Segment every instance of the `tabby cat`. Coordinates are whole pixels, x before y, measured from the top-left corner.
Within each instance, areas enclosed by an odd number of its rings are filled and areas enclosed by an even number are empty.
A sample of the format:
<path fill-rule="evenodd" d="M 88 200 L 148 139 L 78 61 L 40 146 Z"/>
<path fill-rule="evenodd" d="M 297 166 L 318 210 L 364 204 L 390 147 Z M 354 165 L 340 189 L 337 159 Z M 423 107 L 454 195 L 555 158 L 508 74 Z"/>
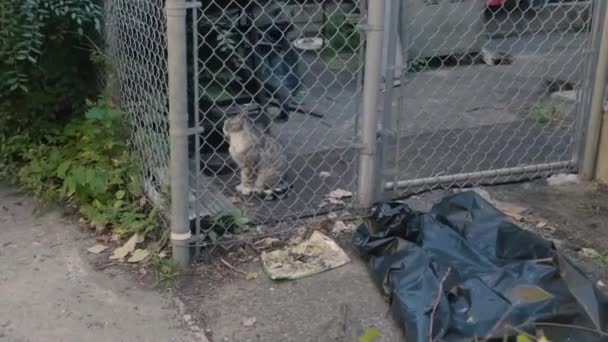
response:
<path fill-rule="evenodd" d="M 229 151 L 232 158 L 240 168 L 241 181 L 236 190 L 246 196 L 253 193 L 268 200 L 275 199 L 286 192 L 290 186 L 285 181 L 286 172 L 288 167 L 288 163 L 283 151 L 282 145 L 264 129 L 260 129 L 249 117 L 246 112 L 226 118 L 224 122 L 223 132 L 229 144 Z"/>

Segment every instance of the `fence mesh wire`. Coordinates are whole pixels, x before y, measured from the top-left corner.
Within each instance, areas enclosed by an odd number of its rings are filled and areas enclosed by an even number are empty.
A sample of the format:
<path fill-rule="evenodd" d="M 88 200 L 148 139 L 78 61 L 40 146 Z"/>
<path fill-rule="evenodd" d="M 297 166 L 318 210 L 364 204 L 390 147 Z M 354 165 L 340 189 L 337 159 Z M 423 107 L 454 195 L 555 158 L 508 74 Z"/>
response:
<path fill-rule="evenodd" d="M 144 189 L 147 196 L 154 204 L 162 208 L 163 214 L 168 214 L 169 175 L 168 171 L 169 151 L 167 81 L 168 83 L 167 66 L 166 20 L 163 0 L 106 0 L 104 4 L 105 16 L 105 38 L 108 51 L 112 61 L 110 71 L 106 78 L 108 89 L 121 107 L 129 113 L 129 122 L 131 126 L 131 146 L 140 163 Z"/>
<path fill-rule="evenodd" d="M 238 222 L 246 216 L 258 223 L 282 221 L 349 207 L 356 188 L 360 103 L 362 98 L 364 33 L 360 29 L 366 21 L 366 3 L 361 0 L 208 0 L 187 12 L 188 37 L 169 37 L 185 40 L 188 47 L 188 136 L 190 184 L 189 207 L 193 244 L 204 245 L 225 241 L 238 232 Z M 592 43 L 594 3 L 582 1 L 387 0 L 381 105 L 383 118 L 378 123 L 380 161 L 378 172 L 394 196 L 436 187 L 498 182 L 574 169 L 577 136 L 588 95 Z M 162 0 L 106 0 L 107 36 L 119 86 L 121 105 L 131 113 L 134 150 L 140 158 L 148 196 L 159 205 L 167 206 L 169 144 L 167 110 L 166 23 Z"/>
<path fill-rule="evenodd" d="M 591 21 L 593 9 L 591 2 L 571 1 L 492 1 L 497 6 L 487 6 L 491 1 L 464 0 L 460 1 L 393 1 L 393 6 L 399 8 L 401 24 L 396 33 L 408 61 L 406 71 L 397 79 L 400 84 L 384 97 L 385 113 L 395 129 L 391 138 L 384 139 L 385 178 L 398 194 L 427 190 L 434 187 L 512 181 L 546 174 L 573 170 L 577 126 L 582 120 L 578 106 L 588 94 L 585 87 L 591 39 Z"/>
<path fill-rule="evenodd" d="M 233 206 L 242 209 L 255 221 L 261 223 L 304 217 L 348 206 L 354 192 L 356 155 L 355 144 L 357 118 L 361 93 L 362 48 L 363 36 L 358 28 L 363 14 L 360 1 L 231 1 L 214 0 L 203 2 L 201 7 L 188 19 L 193 31 L 189 42 L 193 64 L 191 72 L 194 116 L 190 123 L 196 134 L 190 138 L 194 217 L 200 217 L 210 212 L 221 212 Z M 214 243 L 218 238 L 217 225 L 199 220 L 196 225 L 201 240 Z M 236 123 L 224 130 L 225 121 Z M 232 232 L 221 231 L 224 238 Z"/>

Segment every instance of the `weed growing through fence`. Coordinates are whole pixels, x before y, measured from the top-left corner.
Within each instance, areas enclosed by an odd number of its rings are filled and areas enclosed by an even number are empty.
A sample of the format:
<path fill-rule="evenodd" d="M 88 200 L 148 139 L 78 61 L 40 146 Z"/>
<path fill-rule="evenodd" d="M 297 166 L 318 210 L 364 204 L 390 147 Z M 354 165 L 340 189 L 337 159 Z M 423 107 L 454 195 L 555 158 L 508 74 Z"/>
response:
<path fill-rule="evenodd" d="M 340 54 L 351 54 L 356 52 L 361 43 L 361 39 L 360 34 L 357 30 L 356 24 L 351 21 L 348 16 L 336 14 L 328 17 L 321 30 L 325 43 L 324 47 L 320 53 L 321 57 L 327 62 L 330 63 L 336 60 Z"/>
<path fill-rule="evenodd" d="M 563 120 L 562 116 L 555 106 L 539 106 L 534 108 L 532 112 L 532 118 L 538 123 L 543 124 L 556 123 L 561 124 Z"/>
<path fill-rule="evenodd" d="M 247 212 L 239 208 L 232 208 L 223 210 L 214 215 L 210 218 L 211 224 L 211 228 L 207 233 L 207 237 L 211 242 L 215 242 L 222 236 L 228 233 L 234 234 L 240 232 L 243 228 L 245 226 L 251 222 L 251 219 L 247 213 Z"/>
<path fill-rule="evenodd" d="M 154 267 L 156 272 L 156 285 L 164 288 L 171 287 L 179 275 L 179 266 L 173 259 L 169 258 L 162 258 L 157 255 L 153 255 L 151 259 L 151 263 Z"/>

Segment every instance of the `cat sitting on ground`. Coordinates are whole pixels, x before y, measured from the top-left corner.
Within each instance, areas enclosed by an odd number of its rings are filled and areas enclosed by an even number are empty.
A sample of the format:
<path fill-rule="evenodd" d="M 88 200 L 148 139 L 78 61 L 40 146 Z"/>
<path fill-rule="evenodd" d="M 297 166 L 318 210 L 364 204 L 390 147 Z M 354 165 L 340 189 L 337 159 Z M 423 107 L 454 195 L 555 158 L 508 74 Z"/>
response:
<path fill-rule="evenodd" d="M 240 168 L 241 182 L 235 189 L 246 197 L 253 193 L 268 200 L 275 199 L 286 192 L 290 186 L 286 184 L 284 179 L 288 165 L 287 159 L 284 154 L 282 145 L 273 137 L 255 125 L 246 111 L 242 113 L 229 117 L 224 121 L 223 132 L 229 144 L 229 151 L 232 158 Z"/>

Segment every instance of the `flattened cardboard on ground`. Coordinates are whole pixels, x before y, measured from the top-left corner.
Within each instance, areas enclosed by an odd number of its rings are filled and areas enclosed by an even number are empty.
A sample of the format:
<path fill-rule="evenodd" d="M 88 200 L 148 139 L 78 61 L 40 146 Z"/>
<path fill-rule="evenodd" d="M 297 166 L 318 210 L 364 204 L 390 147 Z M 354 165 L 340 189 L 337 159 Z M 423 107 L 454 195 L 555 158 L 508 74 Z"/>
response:
<path fill-rule="evenodd" d="M 333 240 L 318 231 L 314 231 L 308 240 L 293 246 L 267 253 L 262 253 L 261 257 L 264 270 L 271 279 L 276 280 L 293 280 L 309 276 L 342 266 L 350 261 L 349 257 L 345 253 Z"/>

